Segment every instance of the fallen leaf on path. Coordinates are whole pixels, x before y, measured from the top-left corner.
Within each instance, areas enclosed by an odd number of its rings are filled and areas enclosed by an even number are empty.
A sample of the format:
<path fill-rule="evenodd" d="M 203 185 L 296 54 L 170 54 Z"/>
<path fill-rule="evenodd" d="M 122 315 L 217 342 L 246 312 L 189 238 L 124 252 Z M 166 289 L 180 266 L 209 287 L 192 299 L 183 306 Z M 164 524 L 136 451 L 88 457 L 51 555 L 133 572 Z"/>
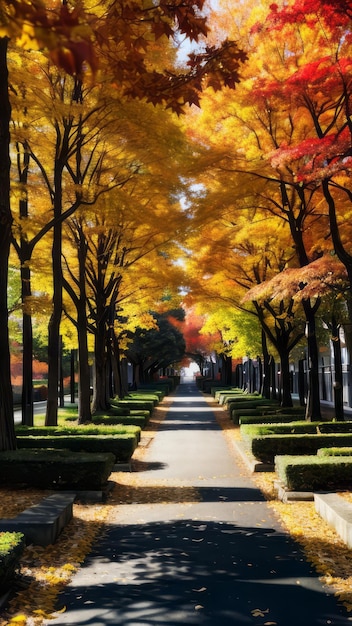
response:
<path fill-rule="evenodd" d="M 265 614 L 269 613 L 269 609 L 267 609 L 263 610 L 258 608 L 253 610 L 252 609 L 251 613 L 253 616 L 254 617 L 265 617 Z"/>

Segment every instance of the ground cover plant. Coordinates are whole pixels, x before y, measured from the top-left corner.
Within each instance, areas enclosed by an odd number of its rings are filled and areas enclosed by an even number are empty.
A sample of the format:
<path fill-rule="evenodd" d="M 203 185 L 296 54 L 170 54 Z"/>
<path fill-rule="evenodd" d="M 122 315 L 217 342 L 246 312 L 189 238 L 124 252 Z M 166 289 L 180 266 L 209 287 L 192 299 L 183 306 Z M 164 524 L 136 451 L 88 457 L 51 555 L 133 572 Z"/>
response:
<path fill-rule="evenodd" d="M 24 535 L 19 532 L 0 532 L 0 589 L 4 592 L 12 581 L 15 574 L 19 567 L 19 563 L 25 547 Z"/>

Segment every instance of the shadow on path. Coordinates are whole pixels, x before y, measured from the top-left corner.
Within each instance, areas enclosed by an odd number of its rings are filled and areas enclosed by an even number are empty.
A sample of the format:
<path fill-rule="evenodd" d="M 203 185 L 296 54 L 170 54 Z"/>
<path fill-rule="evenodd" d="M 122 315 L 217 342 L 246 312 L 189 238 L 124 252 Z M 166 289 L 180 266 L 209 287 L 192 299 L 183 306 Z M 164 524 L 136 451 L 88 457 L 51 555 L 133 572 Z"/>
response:
<path fill-rule="evenodd" d="M 95 576 L 90 580 L 88 568 L 86 577 L 81 575 L 68 594 L 62 593 L 59 606 L 66 605 L 68 612 L 55 621 L 55 625 L 80 623 L 85 626 L 115 625 L 128 626 L 169 626 L 197 624 L 207 626 L 237 626 L 270 624 L 280 626 L 346 626 L 346 619 L 337 608 L 334 598 L 322 592 L 315 575 L 302 557 L 296 544 L 285 535 L 271 528 L 261 529 L 205 520 L 186 519 L 177 521 L 146 523 L 110 527 L 101 539 L 88 561 L 88 565 L 94 565 Z"/>

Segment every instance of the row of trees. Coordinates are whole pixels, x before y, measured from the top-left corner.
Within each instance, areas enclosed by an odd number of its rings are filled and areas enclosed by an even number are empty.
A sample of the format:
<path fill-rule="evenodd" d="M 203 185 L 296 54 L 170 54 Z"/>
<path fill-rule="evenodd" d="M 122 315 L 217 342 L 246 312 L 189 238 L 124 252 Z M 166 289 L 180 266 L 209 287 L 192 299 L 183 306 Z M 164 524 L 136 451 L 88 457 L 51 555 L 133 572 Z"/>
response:
<path fill-rule="evenodd" d="M 106 409 L 108 353 L 111 357 L 117 385 L 121 384 L 119 353 L 138 328 L 150 328 L 157 323 L 150 311 L 159 305 L 159 314 L 164 313 L 170 289 L 181 282 L 177 263 L 177 243 L 188 221 L 180 200 L 191 153 L 175 114 L 182 113 L 186 105 L 198 104 L 200 91 L 212 80 L 214 88 L 237 85 L 239 64 L 246 56 L 229 39 L 216 46 L 205 46 L 201 52 L 191 54 L 187 66 L 177 66 L 177 43 L 184 38 L 195 41 L 209 33 L 206 19 L 202 14 L 203 0 L 158 3 L 106 1 L 92 7 L 90 3 L 10 0 L 0 11 L 0 207 L 1 211 L 0 268 L 0 449 L 15 447 L 10 369 L 7 290 L 10 249 L 12 266 L 20 268 L 23 321 L 23 415 L 26 424 L 33 423 L 32 372 L 32 318 L 46 312 L 49 316 L 48 333 L 48 395 L 46 425 L 57 424 L 60 336 L 76 330 L 79 355 L 79 421 L 89 421 L 92 410 Z M 92 340 L 94 353 L 94 389 L 93 408 L 90 402 L 89 353 Z"/>
<path fill-rule="evenodd" d="M 235 356 L 263 354 L 267 382 L 270 352 L 280 357 L 283 405 L 290 405 L 289 359 L 291 352 L 307 338 L 310 377 L 307 418 L 320 419 L 317 330 L 317 320 L 330 329 L 334 347 L 337 382 L 335 393 L 337 418 L 343 417 L 341 366 L 339 358 L 339 329 L 342 324 L 351 355 L 352 286 L 351 209 L 352 192 L 351 179 L 352 124 L 351 2 L 302 0 L 274 4 L 270 2 L 254 3 L 249 0 L 236 5 L 222 1 L 212 18 L 219 32 L 235 38 L 247 50 L 249 59 L 241 73 L 241 80 L 237 90 L 205 94 L 201 112 L 194 112 L 188 131 L 199 151 L 199 172 L 194 189 L 195 230 L 189 241 L 189 249 L 198 249 L 197 258 L 189 258 L 189 271 L 193 285 L 191 302 L 198 302 L 199 311 L 210 312 L 206 328 L 220 331 L 223 352 Z"/>
<path fill-rule="evenodd" d="M 0 205 L 1 211 L 0 278 L 0 450 L 15 446 L 10 369 L 7 290 L 9 262 L 21 272 L 21 308 L 23 315 L 23 412 L 25 424 L 32 423 L 32 322 L 47 313 L 49 358 L 47 425 L 57 424 L 60 335 L 79 350 L 79 420 L 89 421 L 92 410 L 105 410 L 108 396 L 108 366 L 113 369 L 117 393 L 123 393 L 121 353 L 136 359 L 133 343 L 142 345 L 144 330 L 162 327 L 169 309 L 177 309 L 182 299 L 177 288 L 187 286 L 186 300 L 207 318 L 202 331 L 214 339 L 188 348 L 194 358 L 203 358 L 204 349 L 216 351 L 227 362 L 235 356 L 263 354 L 266 373 L 273 350 L 281 358 L 282 403 L 290 405 L 289 356 L 307 334 L 311 381 L 307 417 L 320 419 L 316 320 L 323 319 L 338 344 L 340 323 L 351 347 L 351 287 L 350 210 L 351 122 L 350 1 L 294 0 L 281 6 L 266 2 L 217 3 L 216 11 L 205 20 L 202 0 L 155 3 L 105 1 L 94 8 L 88 3 L 9 1 L 0 11 Z M 177 45 L 181 37 L 205 44 L 190 54 L 186 66 L 177 63 Z M 89 355 L 94 351 L 94 398 L 90 403 Z M 336 386 L 337 415 L 342 416 L 342 395 Z M 181 255 L 188 256 L 186 266 L 178 262 Z M 202 92 L 202 110 L 197 107 Z"/>

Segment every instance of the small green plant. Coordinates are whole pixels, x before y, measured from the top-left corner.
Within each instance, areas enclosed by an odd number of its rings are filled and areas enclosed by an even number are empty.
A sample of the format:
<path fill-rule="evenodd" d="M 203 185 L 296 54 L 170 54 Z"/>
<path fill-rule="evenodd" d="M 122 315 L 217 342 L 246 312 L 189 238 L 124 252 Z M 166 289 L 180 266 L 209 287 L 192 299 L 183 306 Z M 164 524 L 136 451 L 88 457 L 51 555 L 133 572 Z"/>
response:
<path fill-rule="evenodd" d="M 0 588 L 5 589 L 10 583 L 19 567 L 19 562 L 23 552 L 25 545 L 24 535 L 19 532 L 0 532 Z"/>

